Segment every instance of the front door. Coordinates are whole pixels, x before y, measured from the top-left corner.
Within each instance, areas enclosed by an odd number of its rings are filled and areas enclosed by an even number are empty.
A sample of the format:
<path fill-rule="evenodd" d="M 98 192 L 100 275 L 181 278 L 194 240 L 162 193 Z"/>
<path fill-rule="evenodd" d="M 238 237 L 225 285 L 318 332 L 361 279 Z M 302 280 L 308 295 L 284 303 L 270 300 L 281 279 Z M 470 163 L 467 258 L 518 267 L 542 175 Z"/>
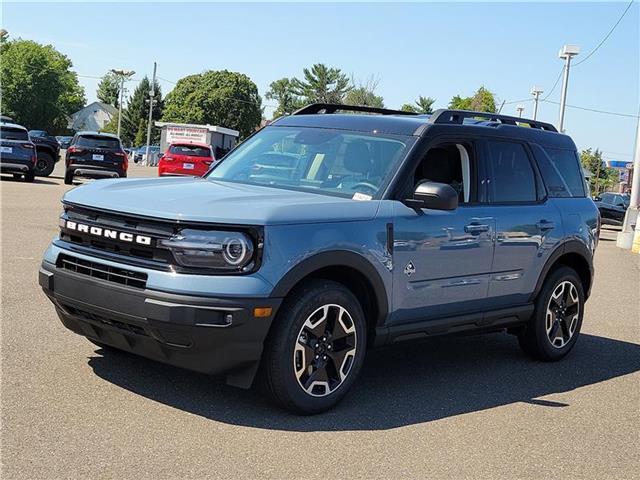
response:
<path fill-rule="evenodd" d="M 394 205 L 394 313 L 389 322 L 397 324 L 483 311 L 486 302 L 493 256 L 496 219 L 486 215 L 485 208 L 477 202 L 478 188 L 474 143 L 453 141 L 430 148 L 416 169 L 414 183 L 425 179 L 452 185 L 459 193 L 459 207 L 453 211 L 442 211 L 411 208 L 398 201 Z"/>

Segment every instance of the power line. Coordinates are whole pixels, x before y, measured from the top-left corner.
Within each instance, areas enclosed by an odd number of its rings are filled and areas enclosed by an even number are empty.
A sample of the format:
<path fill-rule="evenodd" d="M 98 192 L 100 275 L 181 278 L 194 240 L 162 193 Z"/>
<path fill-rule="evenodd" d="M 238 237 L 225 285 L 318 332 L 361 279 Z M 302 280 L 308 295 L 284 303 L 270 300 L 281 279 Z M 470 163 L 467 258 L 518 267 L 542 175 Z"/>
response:
<path fill-rule="evenodd" d="M 545 101 L 551 96 L 558 84 L 564 72 L 565 67 L 564 64 L 558 75 L 550 91 L 549 92 L 541 101 Z"/>
<path fill-rule="evenodd" d="M 592 112 L 611 115 L 632 118 L 639 118 L 640 116 L 637 114 L 630 114 L 618 112 L 614 112 L 601 110 L 592 108 L 572 105 L 567 104 L 566 106 L 570 108 L 578 109 Z M 548 100 L 541 100 L 544 102 L 559 105 L 559 102 Z"/>
<path fill-rule="evenodd" d="M 599 48 L 603 45 L 617 27 L 631 7 L 635 0 L 631 0 L 617 21 L 605 36 L 595 48 L 585 57 L 580 61 L 574 64 L 574 67 L 579 65 L 583 63 L 589 59 L 592 55 L 596 53 Z"/>

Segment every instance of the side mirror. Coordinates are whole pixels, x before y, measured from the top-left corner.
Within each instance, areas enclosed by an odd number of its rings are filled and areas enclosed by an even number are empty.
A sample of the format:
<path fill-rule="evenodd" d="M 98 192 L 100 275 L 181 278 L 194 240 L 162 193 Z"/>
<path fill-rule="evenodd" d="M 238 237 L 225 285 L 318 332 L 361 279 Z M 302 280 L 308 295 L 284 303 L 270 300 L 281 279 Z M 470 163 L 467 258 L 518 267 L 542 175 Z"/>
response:
<path fill-rule="evenodd" d="M 438 210 L 455 210 L 458 206 L 458 194 L 454 188 L 447 184 L 428 181 L 422 181 L 416 187 L 412 198 L 405 201 L 408 206 L 415 208 L 424 208 Z"/>
<path fill-rule="evenodd" d="M 594 201 L 601 201 L 601 197 L 598 195 L 594 197 Z"/>

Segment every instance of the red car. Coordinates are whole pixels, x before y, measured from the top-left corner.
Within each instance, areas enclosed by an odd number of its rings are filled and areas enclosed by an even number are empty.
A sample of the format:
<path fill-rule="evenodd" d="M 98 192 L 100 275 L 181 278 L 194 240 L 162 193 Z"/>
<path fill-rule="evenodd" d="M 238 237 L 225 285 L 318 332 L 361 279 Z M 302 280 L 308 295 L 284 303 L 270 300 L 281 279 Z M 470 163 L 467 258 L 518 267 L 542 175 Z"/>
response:
<path fill-rule="evenodd" d="M 166 151 L 161 157 L 158 164 L 158 170 L 159 176 L 177 175 L 202 176 L 207 172 L 215 160 L 211 146 L 207 144 L 191 143 L 175 143 L 170 145 Z"/>

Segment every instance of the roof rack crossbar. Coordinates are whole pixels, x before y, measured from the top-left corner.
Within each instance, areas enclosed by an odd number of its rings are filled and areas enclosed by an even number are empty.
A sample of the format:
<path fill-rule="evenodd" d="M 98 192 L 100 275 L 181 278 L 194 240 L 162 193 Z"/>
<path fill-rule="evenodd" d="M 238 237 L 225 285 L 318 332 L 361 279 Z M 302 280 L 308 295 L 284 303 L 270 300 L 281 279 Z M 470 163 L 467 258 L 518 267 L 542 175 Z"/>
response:
<path fill-rule="evenodd" d="M 326 114 L 332 114 L 338 111 L 348 111 L 379 114 L 384 115 L 418 115 L 415 113 L 389 109 L 366 106 L 352 105 L 321 103 L 314 103 L 301 108 L 298 110 L 292 113 L 292 115 L 302 115 L 323 113 Z"/>
<path fill-rule="evenodd" d="M 556 127 L 551 124 L 534 120 L 488 112 L 481 112 L 461 110 L 441 109 L 434 112 L 427 122 L 434 124 L 442 124 L 446 123 L 453 124 L 462 124 L 465 118 L 470 118 L 485 119 L 490 121 L 508 125 L 528 124 L 532 128 L 553 132 L 557 132 Z"/>

